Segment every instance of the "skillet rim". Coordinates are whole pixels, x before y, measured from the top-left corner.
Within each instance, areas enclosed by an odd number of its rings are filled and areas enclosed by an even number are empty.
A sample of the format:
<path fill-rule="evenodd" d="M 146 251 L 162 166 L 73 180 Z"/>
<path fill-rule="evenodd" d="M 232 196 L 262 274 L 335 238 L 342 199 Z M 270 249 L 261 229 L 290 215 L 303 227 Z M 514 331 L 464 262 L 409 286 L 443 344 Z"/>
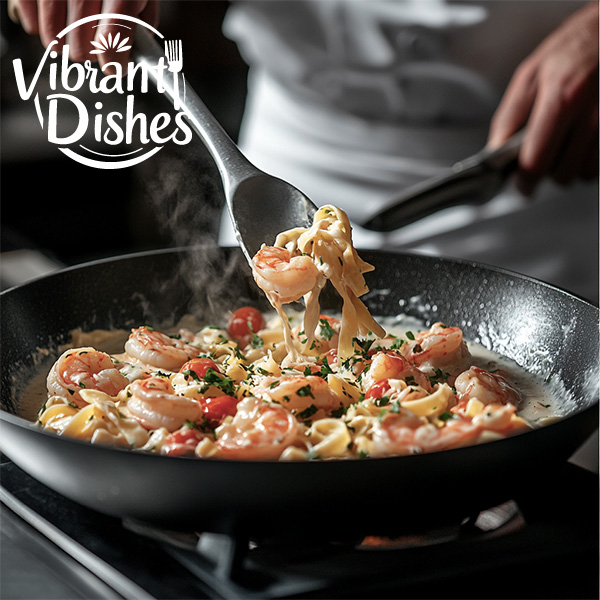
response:
<path fill-rule="evenodd" d="M 449 449 L 403 455 L 394 455 L 361 459 L 354 457 L 325 460 L 286 461 L 270 459 L 251 460 L 233 459 L 225 459 L 210 457 L 182 456 L 171 456 L 146 452 L 137 452 L 131 449 L 114 446 L 96 444 L 75 438 L 64 437 L 54 432 L 41 429 L 33 422 L 0 408 L 0 423 L 5 421 L 35 435 L 43 435 L 76 446 L 88 448 L 92 452 L 98 449 L 104 452 L 116 452 L 128 455 L 149 457 L 143 460 L 155 459 L 185 461 L 195 464 L 211 463 L 216 464 L 247 465 L 292 465 L 353 463 L 388 462 L 409 459 L 416 461 L 436 460 L 433 458 L 423 458 L 421 457 L 452 456 L 458 456 L 467 452 L 472 453 L 473 448 L 486 446 L 503 444 L 508 445 L 511 441 L 524 436 L 543 436 L 545 431 L 568 427 L 574 420 L 591 419 L 595 413 L 597 422 L 600 413 L 598 397 L 594 402 L 584 408 L 547 425 L 523 431 L 508 437 L 489 441 L 479 444 L 473 444 Z M 590 435 L 597 427 L 590 427 Z M 586 438 L 579 443 L 578 448 L 585 442 Z M 275 467 L 281 469 L 294 467 Z M 331 467 L 317 467 L 321 468 L 333 468 Z M 307 467 L 295 467 L 298 469 Z M 10 459 L 9 454 L 4 451 Z"/>
<path fill-rule="evenodd" d="M 411 251 L 362 248 L 356 248 L 361 258 L 366 255 L 402 256 L 428 261 L 432 263 L 453 264 L 457 266 L 467 266 L 473 269 L 482 269 L 547 288 L 584 304 L 597 312 L 596 318 L 600 320 L 598 304 L 560 287 L 536 278 L 504 268 L 481 262 L 454 257 L 438 256 Z M 104 257 L 63 267 L 9 288 L 0 292 L 0 298 L 9 293 L 15 293 L 24 287 L 72 272 L 104 265 L 162 255 L 188 254 L 208 249 L 218 249 L 226 252 L 230 256 L 237 253 L 239 258 L 245 258 L 239 246 L 218 246 L 210 245 L 187 246 L 153 249 Z M 250 460 L 219 459 L 207 457 L 167 456 L 145 453 L 140 454 L 167 459 L 183 459 L 197 463 L 209 462 L 223 464 L 306 464 L 310 463 L 329 464 L 345 462 L 392 461 L 398 459 L 437 455 L 441 453 L 467 451 L 478 444 L 432 452 L 398 456 L 372 457 L 365 460 L 356 458 L 309 461 Z M 131 454 L 132 450 L 124 448 L 94 445 L 87 441 L 63 437 L 58 434 L 38 428 L 36 423 L 0 407 L 0 422 L 5 420 L 14 425 L 74 444 L 89 447 L 100 447 L 107 450 L 115 450 Z M 531 435 L 570 422 L 574 419 L 584 419 L 588 413 L 596 413 L 596 422 L 598 418 L 599 393 L 596 387 L 594 400 L 583 408 L 563 417 L 558 421 L 502 439 L 491 441 L 481 445 L 487 445 L 500 442 L 506 442 L 526 434 Z M 369 290 L 366 295 L 376 290 Z"/>
<path fill-rule="evenodd" d="M 449 256 L 440 256 L 408 250 L 391 250 L 372 248 L 356 248 L 360 257 L 363 253 L 396 256 L 397 255 L 466 266 L 473 268 L 481 268 L 513 277 L 552 289 L 586 304 L 593 308 L 599 309 L 600 304 L 555 284 L 503 267 L 493 265 L 489 263 Z M 199 245 L 197 246 L 179 246 L 146 250 L 135 252 L 108 256 L 62 267 L 48 273 L 33 278 L 4 290 L 0 291 L 0 298 L 8 293 L 28 285 L 65 273 L 85 268 L 98 266 L 105 264 L 156 255 L 199 252 L 205 249 L 219 249 L 228 252 L 237 252 L 241 257 L 245 257 L 239 246 L 229 246 Z"/>

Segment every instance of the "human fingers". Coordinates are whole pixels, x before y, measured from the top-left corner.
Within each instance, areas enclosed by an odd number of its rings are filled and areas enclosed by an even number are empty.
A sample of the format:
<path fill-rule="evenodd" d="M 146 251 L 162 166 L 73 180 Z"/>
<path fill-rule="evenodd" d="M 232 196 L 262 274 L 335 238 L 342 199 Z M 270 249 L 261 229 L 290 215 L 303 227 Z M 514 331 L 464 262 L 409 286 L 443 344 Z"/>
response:
<path fill-rule="evenodd" d="M 586 157 L 583 162 L 581 175 L 584 180 L 587 180 L 597 178 L 599 174 L 599 149 L 599 107 L 597 102 L 593 107 L 589 117 L 592 124 L 591 131 L 592 140 Z"/>
<path fill-rule="evenodd" d="M 38 3 L 38 24 L 40 39 L 45 48 L 48 46 L 64 28 L 67 22 L 67 4 L 66 0 L 40 0 Z M 59 52 L 64 44 L 64 40 L 60 40 L 55 48 Z"/>
<path fill-rule="evenodd" d="M 536 96 L 537 88 L 536 71 L 538 66 L 531 60 L 527 60 L 517 68 L 492 118 L 488 138 L 487 146 L 491 149 L 498 147 L 523 127 L 529 116 Z"/>
<path fill-rule="evenodd" d="M 577 179 L 588 179 L 598 173 L 598 164 L 590 161 L 590 157 L 595 158 L 598 147 L 598 112 L 596 104 L 580 111 L 559 153 L 556 161 L 551 170 L 550 176 L 560 185 L 567 185 Z"/>
<path fill-rule="evenodd" d="M 597 125 L 590 123 L 588 115 L 592 115 L 598 102 L 598 89 L 597 54 L 589 56 L 586 61 L 581 60 L 579 52 L 561 50 L 557 53 L 553 52 L 542 59 L 538 74 L 538 90 L 527 126 L 526 136 L 519 158 L 520 169 L 540 177 L 553 174 L 554 168 L 560 163 L 561 152 L 570 162 L 569 155 L 575 150 L 577 143 L 587 145 L 586 128 L 592 127 L 597 130 Z M 575 141 L 571 151 L 570 139 Z M 564 168 L 568 168 L 568 162 L 564 162 Z"/>
<path fill-rule="evenodd" d="M 530 194 L 541 177 L 552 174 L 555 165 L 562 164 L 560 158 L 564 148 L 570 147 L 568 140 L 577 129 L 576 122 L 588 99 L 594 97 L 597 105 L 598 67 L 598 2 L 591 2 L 585 8 L 578 11 L 553 33 L 518 67 L 492 120 L 488 142 L 488 147 L 495 147 L 526 124 L 526 133 L 522 149 L 519 156 L 518 187 Z M 567 163 L 561 168 L 568 169 Z"/>
<path fill-rule="evenodd" d="M 155 27 L 159 24 L 160 8 L 160 0 L 150 0 L 140 14 L 140 18 L 151 26 Z"/>
<path fill-rule="evenodd" d="M 597 115 L 593 124 L 585 119 L 597 112 L 598 96 L 598 8 L 592 3 L 584 10 L 578 12 L 544 42 L 533 54 L 530 60 L 536 65 L 536 94 L 530 116 L 528 120 L 525 140 L 519 158 L 519 168 L 522 181 L 538 180 L 546 176 L 552 176 L 563 182 L 571 181 L 578 173 L 578 166 L 582 161 L 581 148 L 589 148 L 590 141 L 588 137 L 590 130 L 597 131 Z"/>
<path fill-rule="evenodd" d="M 592 93 L 574 103 L 564 103 L 564 90 L 557 89 L 552 86 L 542 86 L 527 126 L 517 172 L 516 187 L 525 195 L 531 195 L 542 178 L 550 177 L 563 186 L 579 178 L 589 179 L 596 176 L 598 172 L 597 154 L 598 146 L 598 103 L 597 94 Z"/>
<path fill-rule="evenodd" d="M 582 178 L 585 180 L 591 180 L 597 178 L 599 174 L 599 149 L 597 133 L 596 131 L 596 138 L 590 148 L 582 166 Z"/>
<path fill-rule="evenodd" d="M 106 50 L 98 55 L 100 65 L 106 73 L 114 73 L 115 69 L 110 63 L 119 63 L 125 73 L 130 54 L 130 49 L 135 29 L 135 23 L 128 24 L 122 31 L 115 32 L 115 22 L 111 19 L 101 20 L 96 30 L 95 42 L 101 44 Z M 155 9 L 150 7 L 148 0 L 104 0 L 102 9 L 104 13 L 111 13 L 139 17 L 147 10 L 152 18 Z M 114 47 L 114 35 L 119 34 L 117 47 Z M 112 38 L 113 44 L 109 44 Z"/>
<path fill-rule="evenodd" d="M 537 97 L 529 120 L 527 124 L 526 133 L 519 159 L 519 166 L 521 170 L 540 178 L 550 174 L 562 148 L 567 143 L 569 135 L 574 125 L 575 118 L 574 107 L 565 105 L 560 98 L 561 89 L 552 85 L 541 87 L 540 92 Z"/>
<path fill-rule="evenodd" d="M 38 23 L 38 9 L 37 0 L 9 0 L 8 7 L 8 14 L 12 21 L 16 23 L 20 23 L 24 30 L 29 34 L 39 34 Z"/>
<path fill-rule="evenodd" d="M 526 125 L 536 100 L 538 92 L 538 66 L 537 57 L 533 55 L 521 63 L 514 73 L 503 97 L 491 121 L 487 147 L 493 149 L 499 146 L 514 134 Z M 540 177 L 535 173 L 521 167 L 522 149 L 514 180 L 515 187 L 525 196 L 531 196 L 539 183 Z M 525 145 L 528 135 L 527 130 L 522 144 Z"/>
<path fill-rule="evenodd" d="M 523 196 L 527 197 L 531 197 L 534 193 L 540 182 L 540 178 L 525 172 L 517 171 L 514 178 L 514 183 L 515 187 Z"/>
<path fill-rule="evenodd" d="M 566 143 L 570 127 L 565 116 L 561 120 L 559 107 L 554 103 L 537 98 L 532 114 L 527 124 L 522 147 L 519 158 L 516 181 L 516 186 L 519 191 L 526 196 L 531 196 L 542 179 L 550 174 L 552 166 L 556 163 L 561 149 Z"/>
<path fill-rule="evenodd" d="M 69 45 L 69 55 L 72 60 L 81 62 L 87 59 L 91 59 L 95 56 L 88 53 L 93 49 L 91 42 L 94 38 L 96 29 L 96 22 L 89 22 L 79 25 L 67 34 L 67 38 Z M 68 22 L 73 23 L 92 15 L 101 13 L 102 7 L 102 0 L 68 0 Z"/>

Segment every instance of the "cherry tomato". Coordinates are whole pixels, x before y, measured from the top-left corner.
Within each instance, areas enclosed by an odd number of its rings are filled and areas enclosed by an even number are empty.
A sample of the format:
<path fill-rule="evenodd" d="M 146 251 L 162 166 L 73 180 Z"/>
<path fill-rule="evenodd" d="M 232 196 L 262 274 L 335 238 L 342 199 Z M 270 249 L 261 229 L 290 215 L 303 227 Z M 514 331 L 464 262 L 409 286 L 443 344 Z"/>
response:
<path fill-rule="evenodd" d="M 262 314 L 258 309 L 248 306 L 237 309 L 231 316 L 227 329 L 230 336 L 239 342 L 243 341 L 247 343 L 253 333 L 265 328 L 266 324 Z"/>
<path fill-rule="evenodd" d="M 384 397 L 389 390 L 391 389 L 388 380 L 384 379 L 371 385 L 365 394 L 365 398 L 375 398 L 375 399 Z"/>
<path fill-rule="evenodd" d="M 211 424 L 219 423 L 227 416 L 234 416 L 237 411 L 237 406 L 238 400 L 232 396 L 225 395 L 221 396 L 204 398 L 202 401 L 202 408 L 205 416 Z"/>
<path fill-rule="evenodd" d="M 337 360 L 337 348 L 333 348 L 328 351 L 324 356 L 327 360 L 327 363 L 330 365 L 334 364 Z"/>
<path fill-rule="evenodd" d="M 167 455 L 172 456 L 180 456 L 193 455 L 195 448 L 204 435 L 200 430 L 192 427 L 185 426 L 169 434 L 165 440 L 165 444 L 163 452 Z"/>
<path fill-rule="evenodd" d="M 194 358 L 184 364 L 181 368 L 179 372 L 184 373 L 191 371 L 196 374 L 199 379 L 204 379 L 209 368 L 217 373 L 221 373 L 220 369 L 212 359 L 206 358 Z"/>

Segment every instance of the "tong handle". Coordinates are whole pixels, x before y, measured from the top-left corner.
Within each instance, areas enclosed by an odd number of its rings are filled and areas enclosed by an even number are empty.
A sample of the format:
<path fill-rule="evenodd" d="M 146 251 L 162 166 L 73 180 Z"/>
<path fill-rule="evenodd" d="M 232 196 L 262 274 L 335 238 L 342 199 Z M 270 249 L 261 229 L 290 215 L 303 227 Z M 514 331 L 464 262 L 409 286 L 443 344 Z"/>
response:
<path fill-rule="evenodd" d="M 381 232 L 391 232 L 443 209 L 462 204 L 482 204 L 492 198 L 500 189 L 511 171 L 515 168 L 524 137 L 524 132 L 520 131 L 507 140 L 502 146 L 492 150 L 486 148 L 452 166 L 449 172 L 417 184 L 411 187 L 398 197 L 390 201 L 377 213 L 362 224 L 363 228 Z"/>
<path fill-rule="evenodd" d="M 457 163 L 452 168 L 453 171 L 485 165 L 494 170 L 502 170 L 511 166 L 514 161 L 516 161 L 521 150 L 525 135 L 525 130 L 520 130 L 503 143 L 502 145 L 494 149 L 485 148 L 476 154 Z"/>

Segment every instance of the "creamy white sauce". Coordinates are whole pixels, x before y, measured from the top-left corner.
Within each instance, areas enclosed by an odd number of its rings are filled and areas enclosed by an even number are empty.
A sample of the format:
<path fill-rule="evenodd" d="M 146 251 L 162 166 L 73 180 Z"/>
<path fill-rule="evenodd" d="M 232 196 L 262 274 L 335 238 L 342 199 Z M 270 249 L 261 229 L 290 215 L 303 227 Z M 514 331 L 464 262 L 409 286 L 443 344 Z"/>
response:
<path fill-rule="evenodd" d="M 528 372 L 512 360 L 479 344 L 466 340 L 471 356 L 471 366 L 476 366 L 489 371 L 501 370 L 508 374 L 509 381 L 521 394 L 522 400 L 518 408 L 518 414 L 534 427 L 548 424 L 562 417 L 558 403 L 549 385 L 539 377 Z M 378 317 L 377 319 L 388 333 L 402 337 L 409 331 L 417 332 L 428 328 L 422 320 L 404 315 L 400 315 L 393 317 Z"/>
<path fill-rule="evenodd" d="M 509 380 L 522 396 L 522 401 L 518 408 L 518 414 L 533 426 L 547 424 L 560 417 L 558 405 L 555 398 L 547 386 L 537 377 L 527 372 L 513 361 L 477 344 L 466 342 L 471 353 L 473 366 L 477 366 L 489 371 L 499 369 L 509 374 Z"/>
<path fill-rule="evenodd" d="M 477 366 L 486 370 L 500 369 L 508 374 L 510 383 L 521 393 L 522 401 L 517 413 L 533 427 L 548 424 L 562 416 L 560 409 L 550 387 L 538 377 L 531 374 L 511 360 L 478 344 L 466 341 L 472 357 L 470 366 Z M 124 344 L 130 332 L 123 330 L 96 330 L 88 332 L 77 330 L 72 333 L 72 343 L 59 349 L 61 353 L 69 347 L 77 347 L 90 346 L 113 355 L 122 353 Z M 29 374 L 29 381 L 20 397 L 19 410 L 22 417 L 36 422 L 38 413 L 47 399 L 46 378 L 53 362 L 46 360 L 33 377 Z M 404 337 L 408 331 L 417 332 L 428 328 L 421 320 L 403 315 L 392 317 L 376 317 L 377 321 L 384 327 L 389 334 Z M 176 331 L 182 326 L 198 332 L 203 326 L 194 319 L 188 316 L 171 331 Z M 301 321 L 302 313 L 290 312 L 290 320 L 294 326 Z M 264 315 L 267 323 L 280 318 L 274 313 Z M 39 351 L 47 357 L 49 353 L 46 349 Z"/>

